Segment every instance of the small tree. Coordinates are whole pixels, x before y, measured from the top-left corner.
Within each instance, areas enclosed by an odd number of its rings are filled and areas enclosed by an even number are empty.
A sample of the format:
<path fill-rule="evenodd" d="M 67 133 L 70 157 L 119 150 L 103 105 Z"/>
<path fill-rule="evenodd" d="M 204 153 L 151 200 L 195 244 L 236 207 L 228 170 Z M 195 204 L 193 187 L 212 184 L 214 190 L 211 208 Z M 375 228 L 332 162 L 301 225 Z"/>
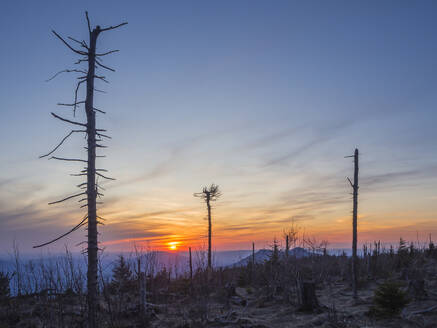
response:
<path fill-rule="evenodd" d="M 272 265 L 274 266 L 278 264 L 279 260 L 279 244 L 276 238 L 274 238 L 272 248 L 272 252 L 269 260 Z"/>
<path fill-rule="evenodd" d="M 10 296 L 10 278 L 8 273 L 3 273 L 5 272 L 0 271 L 0 304 L 7 302 Z"/>
<path fill-rule="evenodd" d="M 406 255 L 408 254 L 408 250 L 407 243 L 401 236 L 399 243 L 398 250 L 398 255 Z"/>
<path fill-rule="evenodd" d="M 113 270 L 113 275 L 112 284 L 115 289 L 119 291 L 126 291 L 132 281 L 132 272 L 129 266 L 124 257 L 124 256 L 120 255 L 118 259 L 117 263 Z"/>
<path fill-rule="evenodd" d="M 374 304 L 371 309 L 371 313 L 381 316 L 392 316 L 398 314 L 409 302 L 407 297 L 406 292 L 402 291 L 398 283 L 391 281 L 386 281 L 375 290 L 373 302 Z"/>
<path fill-rule="evenodd" d="M 205 186 L 202 191 L 203 192 L 198 193 L 194 193 L 194 196 L 200 198 L 204 200 L 207 206 L 208 220 L 208 269 L 210 270 L 212 267 L 212 231 L 211 208 L 211 202 L 216 200 L 222 195 L 218 185 L 213 184 L 209 188 Z"/>

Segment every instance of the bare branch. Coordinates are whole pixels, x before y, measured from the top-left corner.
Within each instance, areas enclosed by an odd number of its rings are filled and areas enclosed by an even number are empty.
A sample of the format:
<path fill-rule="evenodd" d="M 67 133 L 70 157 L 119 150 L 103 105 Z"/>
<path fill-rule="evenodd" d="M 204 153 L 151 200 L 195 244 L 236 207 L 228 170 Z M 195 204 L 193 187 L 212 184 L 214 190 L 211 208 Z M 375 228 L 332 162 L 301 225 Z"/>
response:
<path fill-rule="evenodd" d="M 349 182 L 352 188 L 354 188 L 354 185 L 348 176 L 347 179 Z"/>
<path fill-rule="evenodd" d="M 89 12 L 85 11 L 86 18 L 89 32 L 89 33 L 93 32 L 91 30 L 91 25 L 90 20 L 88 14 L 88 13 Z"/>
<path fill-rule="evenodd" d="M 55 242 L 73 232 L 77 230 L 82 226 L 85 225 L 86 221 L 88 218 L 88 216 L 85 216 L 83 220 L 77 225 L 71 229 L 71 230 L 64 234 L 46 243 L 35 246 L 32 247 L 35 248 L 39 248 L 50 244 Z"/>
<path fill-rule="evenodd" d="M 78 95 L 78 91 L 81 84 L 87 80 L 83 80 L 78 82 L 75 90 L 74 104 L 73 111 L 73 115 L 75 118 L 75 114 L 78 102 L 77 101 Z"/>
<path fill-rule="evenodd" d="M 124 22 L 115 26 L 111 26 L 106 28 L 101 29 L 100 31 L 102 32 L 115 29 L 123 26 L 128 24 L 128 22 Z"/>
<path fill-rule="evenodd" d="M 103 64 L 96 59 L 96 61 L 95 59 L 97 65 L 101 67 L 111 71 L 114 72 L 115 72 L 115 69 L 114 69 Z"/>
<path fill-rule="evenodd" d="M 79 41 L 69 36 L 68 37 L 69 39 L 77 43 L 86 49 L 89 50 L 89 49 L 85 41 Z"/>
<path fill-rule="evenodd" d="M 88 61 L 88 57 L 83 57 L 85 58 L 82 58 L 75 62 L 74 64 L 81 64 L 79 63 L 84 62 Z"/>
<path fill-rule="evenodd" d="M 75 245 L 77 247 L 83 244 L 87 244 L 87 241 L 83 241 Z"/>
<path fill-rule="evenodd" d="M 105 179 L 110 180 L 117 180 L 114 178 L 108 177 L 101 174 L 97 172 L 96 171 L 96 175 L 97 175 Z"/>
<path fill-rule="evenodd" d="M 53 34 L 61 40 L 69 49 L 78 54 L 82 55 L 86 55 L 89 53 L 75 49 L 67 42 L 58 34 L 53 30 L 52 29 Z"/>
<path fill-rule="evenodd" d="M 111 83 L 107 80 L 106 80 L 104 76 L 98 76 L 96 75 L 93 77 L 99 79 L 108 84 Z"/>
<path fill-rule="evenodd" d="M 52 112 L 51 111 L 51 115 L 60 120 L 68 123 L 81 126 L 86 127 L 87 127 L 87 125 L 83 123 L 72 121 L 61 117 Z"/>
<path fill-rule="evenodd" d="M 48 153 L 44 155 L 39 156 L 39 158 L 43 158 L 48 156 L 52 154 L 54 152 L 62 145 L 64 141 L 74 133 L 81 132 L 86 132 L 86 130 L 72 130 L 68 135 L 64 137 L 61 141 L 53 150 Z"/>
<path fill-rule="evenodd" d="M 48 205 L 52 205 L 54 204 L 63 202 L 72 198 L 79 197 L 77 196 L 83 195 L 88 193 L 84 192 L 81 192 L 83 193 L 74 194 L 76 195 L 69 196 L 63 199 L 56 201 L 48 203 Z"/>
<path fill-rule="evenodd" d="M 105 137 L 109 139 L 111 139 L 113 138 L 104 134 L 98 133 L 95 134 L 100 137 Z"/>
<path fill-rule="evenodd" d="M 116 50 L 112 50 L 104 53 L 99 53 L 101 54 L 96 53 L 96 56 L 103 56 L 111 54 L 116 52 L 120 52 L 119 51 L 117 48 Z"/>
<path fill-rule="evenodd" d="M 106 114 L 106 112 L 101 110 L 94 107 L 93 106 L 93 110 L 99 112 L 103 114 Z"/>
<path fill-rule="evenodd" d="M 80 102 L 75 101 L 75 102 L 70 104 L 66 103 L 57 103 L 58 106 L 65 106 L 76 107 L 77 105 L 85 103 L 85 101 L 78 101 Z M 80 82 L 78 83 L 80 83 L 84 82 L 82 81 Z"/>
<path fill-rule="evenodd" d="M 52 156 L 52 157 L 49 158 L 52 159 L 66 161 L 70 161 L 83 162 L 87 163 L 87 160 L 78 159 L 62 158 Z"/>
<path fill-rule="evenodd" d="M 71 73 L 75 72 L 78 73 L 82 73 L 86 74 L 87 72 L 83 70 L 75 69 L 64 69 L 66 70 L 62 70 L 58 72 L 53 76 L 47 80 L 45 81 L 48 82 L 52 80 L 62 73 Z"/>

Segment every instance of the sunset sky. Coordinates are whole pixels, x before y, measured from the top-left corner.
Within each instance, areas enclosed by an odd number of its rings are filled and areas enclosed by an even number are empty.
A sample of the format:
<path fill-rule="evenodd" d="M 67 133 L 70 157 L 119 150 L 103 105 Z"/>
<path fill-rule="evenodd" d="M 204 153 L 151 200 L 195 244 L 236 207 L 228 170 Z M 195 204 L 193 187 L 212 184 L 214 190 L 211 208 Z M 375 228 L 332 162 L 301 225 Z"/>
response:
<path fill-rule="evenodd" d="M 213 248 L 217 250 L 249 249 L 253 240 L 259 248 L 270 245 L 294 219 L 307 233 L 330 242 L 330 247 L 349 247 L 351 238 L 351 189 L 345 177 L 353 175 L 353 162 L 349 157 L 357 146 L 360 151 L 359 244 L 376 240 L 395 243 L 401 235 L 407 240 L 426 239 L 430 232 L 437 238 L 437 1 L 33 1 L 1 1 L 0 97 L 1 101 L 0 160 L 0 253 L 8 253 L 15 238 L 23 252 L 30 252 L 32 246 L 58 236 L 79 222 L 84 213 L 76 201 L 49 206 L 48 202 L 76 193 L 81 178 L 68 176 L 82 169 L 81 165 L 37 158 L 51 149 L 70 131 L 70 126 L 52 118 L 50 111 L 72 118 L 72 112 L 55 104 L 73 101 L 75 77 L 66 73 L 49 82 L 44 82 L 59 70 L 74 67 L 75 56 L 50 33 L 52 28 L 64 36 L 87 39 L 87 30 L 84 11 L 88 9 L 92 24 L 106 26 L 128 21 L 129 25 L 101 36 L 99 47 L 103 50 L 120 49 L 119 53 L 105 57 L 105 63 L 117 69 L 115 73 L 104 73 L 111 83 L 97 85 L 108 94 L 96 94 L 95 106 L 106 111 L 107 115 L 97 115 L 98 126 L 107 129 L 112 137 L 97 166 L 108 169 L 116 181 L 105 183 L 106 193 L 99 212 L 106 220 L 100 231 L 102 244 L 112 251 L 130 250 L 134 243 L 153 248 L 186 250 L 188 246 L 201 247 L 206 235 L 205 205 L 192 195 L 205 185 L 218 184 L 223 194 L 213 207 Z M 75 136 L 57 154 L 61 156 L 85 157 L 85 139 Z M 49 248 L 57 251 L 67 244 L 79 251 L 74 245 L 85 239 L 85 232 L 81 230 Z"/>

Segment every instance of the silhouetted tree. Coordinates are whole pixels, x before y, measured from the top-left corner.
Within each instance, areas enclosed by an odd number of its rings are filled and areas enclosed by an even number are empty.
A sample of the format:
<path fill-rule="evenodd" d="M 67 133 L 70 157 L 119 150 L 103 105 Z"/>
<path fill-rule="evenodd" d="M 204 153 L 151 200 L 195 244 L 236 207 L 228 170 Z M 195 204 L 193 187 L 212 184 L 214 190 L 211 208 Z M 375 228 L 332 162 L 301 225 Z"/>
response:
<path fill-rule="evenodd" d="M 120 255 L 118 259 L 116 265 L 113 269 L 112 272 L 113 272 L 112 285 L 116 290 L 126 291 L 127 287 L 131 285 L 132 277 L 132 272 L 129 266 L 124 257 L 124 256 Z"/>
<path fill-rule="evenodd" d="M 358 261 L 357 256 L 357 222 L 358 200 L 358 181 L 359 161 L 358 163 L 359 157 L 359 152 L 356 148 L 353 156 L 346 156 L 354 158 L 354 180 L 353 184 L 350 179 L 347 178 L 350 184 L 353 189 L 353 230 L 352 253 L 352 281 L 353 297 L 357 299 L 357 282 L 358 278 L 357 277 L 358 271 L 357 265 Z"/>
<path fill-rule="evenodd" d="M 113 180 L 101 173 L 107 171 L 96 167 L 96 157 L 103 157 L 96 155 L 96 149 L 107 147 L 97 142 L 110 137 L 104 134 L 105 130 L 96 128 L 96 112 L 104 114 L 105 112 L 94 107 L 94 91 L 101 91 L 95 88 L 95 78 L 107 82 L 104 76 L 95 72 L 98 68 L 111 71 L 116 70 L 103 64 L 100 58 L 118 51 L 114 50 L 101 53 L 96 52 L 97 40 L 101 33 L 112 30 L 127 24 L 126 22 L 118 25 L 102 28 L 98 25 L 93 29 L 86 11 L 86 17 L 89 34 L 89 43 L 69 37 L 67 38 L 81 47 L 78 50 L 57 33 L 52 31 L 55 36 L 73 52 L 82 57 L 75 64 L 87 63 L 87 68 L 62 70 L 54 75 L 50 80 L 62 73 L 78 73 L 79 75 L 75 90 L 73 103 L 61 103 L 57 105 L 72 107 L 74 117 L 76 110 L 80 105 L 84 104 L 87 121 L 83 123 L 64 118 L 52 112 L 52 116 L 64 122 L 81 128 L 77 130 L 71 130 L 52 151 L 39 158 L 51 156 L 73 133 L 84 133 L 87 138 L 87 159 L 64 158 L 52 156 L 48 159 L 85 163 L 87 167 L 74 176 L 87 176 L 87 181 L 78 185 L 82 192 L 64 198 L 48 204 L 57 204 L 73 198 L 84 196 L 78 202 L 87 201 L 82 207 L 87 207 L 88 211 L 87 215 L 74 227 L 70 231 L 51 241 L 34 247 L 36 248 L 47 245 L 58 240 L 87 224 L 87 250 L 88 256 L 87 291 L 88 313 L 88 328 L 97 328 L 96 313 L 98 287 L 97 283 L 98 255 L 98 237 L 97 226 L 98 222 L 97 209 L 97 197 L 104 196 L 100 192 L 101 188 L 96 181 L 96 177 Z M 78 100 L 79 87 L 86 82 L 86 93 L 85 100 Z"/>
<path fill-rule="evenodd" d="M 8 300 L 10 296 L 10 277 L 8 273 L 6 272 L 0 271 L 0 304 L 6 303 Z"/>
<path fill-rule="evenodd" d="M 212 184 L 210 185 L 212 186 L 203 188 L 202 192 L 193 194 L 196 197 L 198 197 L 204 200 L 207 206 L 208 218 L 208 269 L 212 269 L 212 245 L 211 241 L 212 237 L 212 233 L 211 210 L 211 202 L 217 200 L 221 195 L 218 185 Z"/>

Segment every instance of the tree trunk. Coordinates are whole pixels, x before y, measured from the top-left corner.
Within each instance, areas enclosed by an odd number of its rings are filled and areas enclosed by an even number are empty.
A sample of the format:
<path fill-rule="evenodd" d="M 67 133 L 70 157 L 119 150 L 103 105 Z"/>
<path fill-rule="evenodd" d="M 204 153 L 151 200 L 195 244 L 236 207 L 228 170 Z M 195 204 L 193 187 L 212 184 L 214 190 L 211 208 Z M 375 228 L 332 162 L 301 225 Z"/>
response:
<path fill-rule="evenodd" d="M 353 196 L 353 230 L 352 253 L 352 281 L 353 297 L 357 299 L 357 279 L 358 281 L 357 274 L 358 274 L 357 269 L 357 222 L 358 200 L 358 169 L 359 171 L 358 162 L 358 158 L 359 154 L 358 149 L 355 149 L 354 158 L 354 173 Z"/>
<path fill-rule="evenodd" d="M 210 195 L 208 192 L 206 202 L 207 203 L 208 217 L 208 269 L 211 270 L 212 268 L 212 261 L 211 256 L 212 250 L 211 241 L 212 229 L 211 214 Z"/>
<path fill-rule="evenodd" d="M 96 141 L 96 124 L 95 113 L 93 103 L 94 88 L 95 62 L 96 46 L 97 38 L 100 32 L 100 27 L 97 26 L 90 34 L 90 46 L 88 54 L 88 68 L 85 107 L 87 119 L 87 145 L 88 151 L 87 184 L 88 218 L 88 260 L 87 283 L 88 319 L 88 324 L 89 328 L 97 328 L 96 312 L 98 288 L 97 282 L 98 254 L 96 199 L 97 194 L 95 181 Z"/>
<path fill-rule="evenodd" d="M 138 260 L 138 281 L 139 285 L 140 307 L 140 312 L 143 317 L 145 317 L 147 311 L 146 292 L 146 273 L 141 271 L 141 261 L 139 257 Z"/>
<path fill-rule="evenodd" d="M 192 285 L 193 275 L 192 259 L 192 257 L 191 246 L 190 248 L 189 246 L 189 261 L 190 277 L 190 281 Z"/>
<path fill-rule="evenodd" d="M 255 245 L 253 241 L 252 244 L 252 265 L 255 265 Z"/>
<path fill-rule="evenodd" d="M 290 236 L 286 235 L 286 246 L 285 251 L 285 255 L 288 259 L 289 253 L 289 237 Z"/>

